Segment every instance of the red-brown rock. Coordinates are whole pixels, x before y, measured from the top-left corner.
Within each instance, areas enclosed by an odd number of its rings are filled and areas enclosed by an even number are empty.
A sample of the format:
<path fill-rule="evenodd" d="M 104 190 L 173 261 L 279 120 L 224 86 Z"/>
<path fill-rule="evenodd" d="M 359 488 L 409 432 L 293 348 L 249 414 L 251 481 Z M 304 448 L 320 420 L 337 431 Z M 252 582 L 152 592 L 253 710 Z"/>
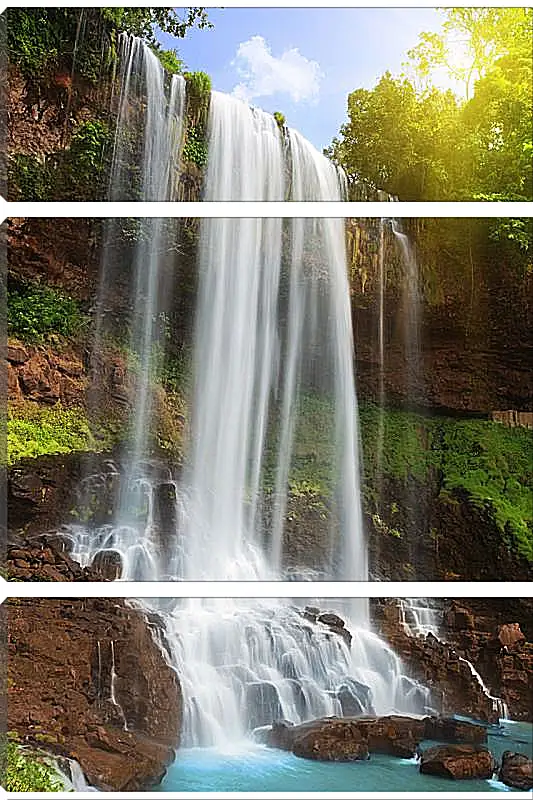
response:
<path fill-rule="evenodd" d="M 520 646 L 527 639 L 521 630 L 519 624 L 515 622 L 516 623 L 510 623 L 499 626 L 497 633 L 497 638 L 502 647 L 506 647 L 510 650 L 521 647 Z"/>
<path fill-rule="evenodd" d="M 181 719 L 181 693 L 175 672 L 169 667 L 141 612 L 119 599 L 88 598 L 63 600 L 50 599 L 12 600 L 8 603 L 9 670 L 8 729 L 16 731 L 23 742 L 37 744 L 43 731 L 54 752 L 77 760 L 90 783 L 99 788 L 126 791 L 148 789 L 160 780 L 179 743 Z M 114 703 L 111 699 L 111 675 L 114 669 Z"/>
<path fill-rule="evenodd" d="M 293 752 L 297 756 L 316 760 L 343 761 L 366 759 L 369 753 L 380 753 L 405 758 L 413 757 L 417 746 L 424 736 L 424 721 L 414 718 L 391 715 L 384 717 L 332 717 L 317 719 L 298 725 L 292 725 L 286 722 L 276 722 L 266 733 L 264 740 L 268 745 Z"/>
<path fill-rule="evenodd" d="M 420 772 L 424 774 L 433 775 L 455 779 L 487 779 L 492 777 L 495 766 L 494 758 L 488 749 L 480 745 L 464 744 L 437 745 L 422 752 L 420 764 Z"/>
<path fill-rule="evenodd" d="M 530 791 L 533 787 L 533 763 L 532 759 L 523 754 L 505 751 L 502 756 L 502 761 L 499 773 L 499 780 L 511 787 L 524 791 Z"/>

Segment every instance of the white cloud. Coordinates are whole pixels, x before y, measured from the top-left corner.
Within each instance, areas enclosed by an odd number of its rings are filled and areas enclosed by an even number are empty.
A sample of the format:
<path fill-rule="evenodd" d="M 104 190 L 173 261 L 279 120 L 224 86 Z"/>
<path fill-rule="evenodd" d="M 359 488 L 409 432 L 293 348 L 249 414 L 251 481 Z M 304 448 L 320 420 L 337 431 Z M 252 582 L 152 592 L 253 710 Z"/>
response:
<path fill-rule="evenodd" d="M 305 58 L 296 47 L 285 51 L 278 57 L 273 56 L 270 48 L 262 36 L 256 35 L 239 45 L 235 58 L 231 65 L 236 67 L 241 81 L 233 90 L 233 95 L 249 103 L 256 98 L 269 96 L 280 93 L 288 94 L 294 102 L 317 100 L 320 87 L 320 81 L 324 77 L 318 62 Z"/>

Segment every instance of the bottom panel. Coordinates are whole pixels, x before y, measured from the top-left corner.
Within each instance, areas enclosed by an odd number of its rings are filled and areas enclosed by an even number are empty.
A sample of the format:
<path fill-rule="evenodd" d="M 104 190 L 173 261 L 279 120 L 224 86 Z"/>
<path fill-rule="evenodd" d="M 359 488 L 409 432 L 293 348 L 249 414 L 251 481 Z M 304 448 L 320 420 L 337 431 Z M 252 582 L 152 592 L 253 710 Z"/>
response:
<path fill-rule="evenodd" d="M 2 785 L 10 791 L 113 790 L 284 792 L 488 792 L 532 788 L 533 656 L 533 599 L 481 599 L 273 600 L 269 599 L 133 600 L 99 599 L 12 599 L 8 601 L 8 759 Z"/>

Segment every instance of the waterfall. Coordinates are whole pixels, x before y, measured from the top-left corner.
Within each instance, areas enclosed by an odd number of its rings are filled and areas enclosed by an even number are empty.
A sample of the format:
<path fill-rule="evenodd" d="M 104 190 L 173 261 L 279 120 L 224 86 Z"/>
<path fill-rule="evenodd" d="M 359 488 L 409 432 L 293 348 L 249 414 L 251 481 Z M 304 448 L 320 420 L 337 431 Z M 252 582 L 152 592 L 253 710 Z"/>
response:
<path fill-rule="evenodd" d="M 311 457 L 323 463 L 320 490 L 324 492 L 323 560 L 314 577 L 362 581 L 367 579 L 367 551 L 362 522 L 357 404 L 350 300 L 343 219 L 208 219 L 201 220 L 200 229 L 190 452 L 181 476 L 150 459 L 154 411 L 151 386 L 154 354 L 164 355 L 164 315 L 174 284 L 173 223 L 162 219 L 143 220 L 136 231 L 131 268 L 131 315 L 129 347 L 135 384 L 130 440 L 120 472 L 110 462 L 101 474 L 87 476 L 81 488 L 87 495 L 110 494 L 111 516 L 106 523 L 70 525 L 66 531 L 72 555 L 84 564 L 118 559 L 121 580 L 258 580 L 286 578 L 288 508 L 294 490 L 308 491 L 295 472 L 302 440 L 320 434 Z M 370 630 L 367 601 L 338 602 L 353 637 L 351 649 L 345 639 L 287 602 L 250 600 L 142 602 L 144 608 L 152 606 L 162 615 L 172 665 L 178 670 L 184 693 L 186 742 L 202 746 L 237 739 L 283 715 L 296 722 L 320 715 L 387 711 L 424 712 L 430 703 L 428 691 L 403 675 L 399 658 Z M 343 174 L 294 130 L 280 130 L 273 117 L 223 94 L 212 92 L 208 124 L 209 153 L 204 195 L 206 200 L 342 200 L 347 190 Z M 167 80 L 155 55 L 135 37 L 120 38 L 119 93 L 114 97 L 117 119 L 109 197 L 117 200 L 134 177 L 142 200 L 173 199 L 182 134 L 184 87 L 182 79 Z M 102 341 L 104 312 L 113 283 L 114 251 L 110 244 L 117 229 L 107 230 L 94 347 Z M 110 701 L 116 705 L 113 643 Z M 301 578 L 304 570 L 297 564 L 291 575 Z"/>
<path fill-rule="evenodd" d="M 242 740 L 254 730 L 279 719 L 287 719 L 296 723 L 323 716 L 344 716 L 392 712 L 421 714 L 431 712 L 429 690 L 403 674 L 401 660 L 375 634 L 363 628 L 352 628 L 353 639 L 350 646 L 347 640 L 301 609 L 278 600 L 213 600 L 176 600 L 174 608 L 168 609 L 168 601 L 158 609 L 165 621 L 165 636 L 171 652 L 171 662 L 180 676 L 184 703 L 182 738 L 184 746 L 225 746 Z"/>
<path fill-rule="evenodd" d="M 405 598 L 399 599 L 400 615 L 400 621 L 409 635 L 426 637 L 430 633 L 440 641 L 446 641 L 440 638 L 439 611 L 434 601 L 423 598 Z M 490 692 L 479 673 L 471 662 L 462 656 L 458 656 L 458 660 L 466 664 L 479 685 L 484 695 L 491 701 L 493 710 L 498 712 L 501 719 L 508 719 L 508 709 L 506 703 L 499 697 L 493 696 Z"/>
<path fill-rule="evenodd" d="M 205 199 L 210 201 L 283 200 L 285 193 L 285 166 L 281 133 L 273 116 L 254 108 L 229 95 L 214 91 L 211 94 L 208 128 L 208 164 L 206 180 Z"/>

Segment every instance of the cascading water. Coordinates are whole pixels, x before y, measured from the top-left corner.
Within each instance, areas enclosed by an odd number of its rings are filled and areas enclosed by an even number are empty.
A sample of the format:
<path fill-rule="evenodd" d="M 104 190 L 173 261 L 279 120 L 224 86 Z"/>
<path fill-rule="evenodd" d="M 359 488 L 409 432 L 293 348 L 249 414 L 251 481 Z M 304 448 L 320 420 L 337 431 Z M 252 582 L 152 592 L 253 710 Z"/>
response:
<path fill-rule="evenodd" d="M 351 648 L 347 640 L 316 618 L 316 609 L 298 608 L 276 600 L 261 601 L 220 599 L 175 601 L 175 608 L 159 607 L 165 621 L 165 637 L 170 647 L 172 663 L 180 676 L 184 702 L 183 746 L 223 746 L 241 741 L 253 730 L 279 719 L 288 719 L 296 723 L 321 716 L 398 712 L 403 713 L 425 713 L 431 710 L 429 690 L 404 675 L 400 659 L 376 635 L 362 627 L 352 628 Z"/>
<path fill-rule="evenodd" d="M 414 636 L 426 636 L 430 634 L 441 641 L 440 635 L 439 610 L 435 602 L 424 598 L 404 598 L 398 600 L 401 614 L 401 622 L 408 634 Z M 493 711 L 497 711 L 500 719 L 508 719 L 508 709 L 502 698 L 492 695 L 486 685 L 483 679 L 472 663 L 463 657 L 458 655 L 458 661 L 466 664 L 470 672 L 477 682 L 482 692 L 491 702 Z"/>
<path fill-rule="evenodd" d="M 199 283 L 195 341 L 195 386 L 192 404 L 191 454 L 181 480 L 148 461 L 152 413 L 150 382 L 153 353 L 160 346 L 159 323 L 167 291 L 164 266 L 172 227 L 157 219 L 142 223 L 133 259 L 133 302 L 130 347 L 136 358 L 136 399 L 132 424 L 132 441 L 121 476 L 111 464 L 107 475 L 88 478 L 93 493 L 105 485 L 113 496 L 113 522 L 91 530 L 85 525 L 69 526 L 73 557 L 88 565 L 98 554 L 113 552 L 121 558 L 121 579 L 274 579 L 284 577 L 286 513 L 295 457 L 307 406 L 327 408 L 324 438 L 330 457 L 327 478 L 331 521 L 320 578 L 367 580 L 367 563 L 360 500 L 357 408 L 353 367 L 354 359 L 343 220 L 203 219 L 200 230 Z M 298 721 L 322 714 L 343 713 L 343 701 L 353 711 L 425 711 L 428 693 L 402 674 L 399 660 L 369 628 L 368 611 L 363 600 L 343 608 L 354 639 L 351 651 L 342 639 L 286 603 L 190 601 L 175 605 L 155 604 L 163 617 L 172 659 L 182 678 L 188 742 L 202 745 L 242 737 L 247 731 L 282 714 Z M 289 130 L 284 138 L 272 117 L 213 91 L 209 124 L 209 160 L 205 188 L 205 200 L 343 199 L 345 189 L 342 173 L 298 134 Z M 141 42 L 123 37 L 111 198 L 116 198 L 128 180 L 131 157 L 129 132 L 136 129 L 141 199 L 172 199 L 181 134 L 182 83 L 175 79 L 169 89 L 156 58 Z M 111 278 L 109 253 L 102 270 L 101 317 Z"/>

